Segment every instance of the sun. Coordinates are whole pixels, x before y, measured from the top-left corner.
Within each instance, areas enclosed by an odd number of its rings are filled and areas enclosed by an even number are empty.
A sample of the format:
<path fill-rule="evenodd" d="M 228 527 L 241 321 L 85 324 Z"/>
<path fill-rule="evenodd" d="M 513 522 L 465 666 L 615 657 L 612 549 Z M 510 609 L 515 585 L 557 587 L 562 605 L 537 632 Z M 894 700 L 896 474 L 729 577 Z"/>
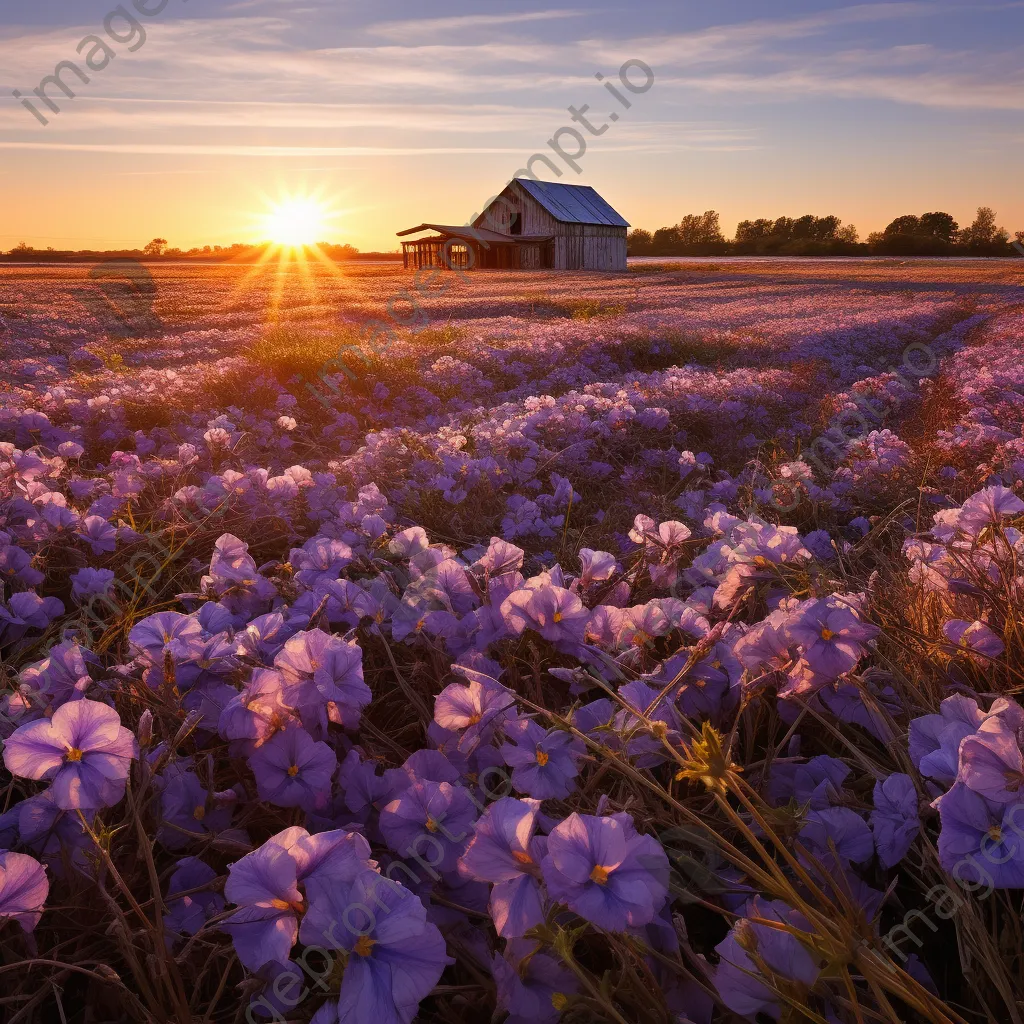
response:
<path fill-rule="evenodd" d="M 330 219 L 328 212 L 317 200 L 306 197 L 289 197 L 274 205 L 265 217 L 264 228 L 271 241 L 279 246 L 298 247 L 310 246 L 323 239 Z"/>

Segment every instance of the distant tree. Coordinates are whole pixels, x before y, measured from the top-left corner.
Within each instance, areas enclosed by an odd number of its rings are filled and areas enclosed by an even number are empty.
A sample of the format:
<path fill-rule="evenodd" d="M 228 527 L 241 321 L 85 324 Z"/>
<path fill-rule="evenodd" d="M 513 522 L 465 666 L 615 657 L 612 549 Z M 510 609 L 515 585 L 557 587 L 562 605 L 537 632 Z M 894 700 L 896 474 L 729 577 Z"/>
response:
<path fill-rule="evenodd" d="M 885 228 L 884 234 L 887 238 L 899 235 L 904 235 L 913 236 L 921 233 L 921 222 L 920 218 L 914 215 L 905 215 L 897 218 Z"/>
<path fill-rule="evenodd" d="M 814 215 L 805 215 L 795 220 L 792 225 L 790 236 L 793 240 L 814 238 L 817 219 Z"/>
<path fill-rule="evenodd" d="M 813 227 L 813 237 L 820 241 L 831 241 L 836 239 L 838 231 L 842 222 L 838 216 L 833 215 L 829 215 L 824 217 L 816 218 Z"/>
<path fill-rule="evenodd" d="M 652 254 L 657 255 L 674 255 L 681 245 L 678 229 L 674 227 L 663 227 L 655 231 L 652 242 Z"/>
<path fill-rule="evenodd" d="M 740 222 L 737 228 L 735 241 L 739 244 L 750 244 L 766 239 L 772 236 L 775 221 L 768 219 L 759 219 L 754 221 L 748 220 Z"/>
<path fill-rule="evenodd" d="M 684 217 L 676 228 L 680 243 L 684 246 L 694 246 L 721 243 L 725 241 L 721 231 L 719 214 L 715 211 L 708 211 L 701 215 L 691 214 Z"/>
<path fill-rule="evenodd" d="M 653 237 L 651 233 L 643 229 L 634 229 L 627 234 L 627 250 L 630 255 L 642 256 L 651 254 L 653 245 Z"/>
<path fill-rule="evenodd" d="M 838 228 L 835 236 L 838 241 L 848 244 L 857 244 L 859 241 L 859 233 L 855 225 L 851 224 L 843 225 Z"/>
<path fill-rule="evenodd" d="M 937 238 L 952 244 L 956 240 L 959 230 L 959 225 L 952 215 L 942 212 L 934 212 L 922 215 L 919 222 L 920 233 L 927 236 Z"/>
<path fill-rule="evenodd" d="M 772 236 L 779 239 L 788 240 L 792 238 L 795 221 L 791 218 L 787 217 L 780 217 L 775 221 L 772 231 Z"/>
<path fill-rule="evenodd" d="M 26 242 L 22 241 L 11 250 L 12 253 L 28 253 L 34 251 L 33 247 L 29 246 Z"/>
<path fill-rule="evenodd" d="M 1006 245 L 1009 239 L 1009 233 L 1004 229 L 997 226 L 994 211 L 988 207 L 979 207 L 974 223 L 960 233 L 960 241 L 974 251 L 989 249 L 995 249 Z"/>
<path fill-rule="evenodd" d="M 168 244 L 167 240 L 162 238 L 154 238 L 143 248 L 143 253 L 148 256 L 162 256 L 164 253 Z"/>
<path fill-rule="evenodd" d="M 1024 244 L 1024 231 L 1016 231 L 1015 234 L 1015 239 L 1018 244 Z"/>

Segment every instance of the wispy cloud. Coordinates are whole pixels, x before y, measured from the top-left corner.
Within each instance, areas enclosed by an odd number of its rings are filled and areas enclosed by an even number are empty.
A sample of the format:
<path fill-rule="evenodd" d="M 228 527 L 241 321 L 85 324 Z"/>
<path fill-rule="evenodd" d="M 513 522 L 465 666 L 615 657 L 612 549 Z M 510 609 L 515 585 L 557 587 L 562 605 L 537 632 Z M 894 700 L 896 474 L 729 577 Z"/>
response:
<path fill-rule="evenodd" d="M 384 22 L 376 23 L 366 27 L 367 33 L 412 45 L 423 39 L 424 35 L 453 35 L 475 29 L 490 29 L 511 25 L 521 25 L 582 17 L 593 12 L 583 9 L 553 9 L 541 11 L 487 14 L 478 14 Z"/>

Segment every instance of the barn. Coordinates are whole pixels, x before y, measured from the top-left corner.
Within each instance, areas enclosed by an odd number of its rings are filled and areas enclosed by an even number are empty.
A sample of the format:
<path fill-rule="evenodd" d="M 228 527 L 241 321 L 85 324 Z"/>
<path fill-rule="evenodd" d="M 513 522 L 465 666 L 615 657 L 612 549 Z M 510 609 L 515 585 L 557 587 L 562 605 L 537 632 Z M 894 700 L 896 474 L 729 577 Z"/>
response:
<path fill-rule="evenodd" d="M 405 268 L 433 267 L 473 269 L 570 270 L 626 271 L 628 222 L 591 187 L 515 177 L 471 224 L 460 226 L 426 223 L 397 233 L 401 237 L 421 235 L 402 243 Z"/>

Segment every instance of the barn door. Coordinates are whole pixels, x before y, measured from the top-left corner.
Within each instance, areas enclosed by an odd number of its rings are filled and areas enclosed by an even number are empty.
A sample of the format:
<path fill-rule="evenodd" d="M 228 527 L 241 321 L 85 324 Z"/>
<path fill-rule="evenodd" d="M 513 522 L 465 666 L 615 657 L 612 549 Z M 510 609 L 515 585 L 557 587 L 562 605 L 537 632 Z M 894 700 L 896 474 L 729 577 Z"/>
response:
<path fill-rule="evenodd" d="M 567 264 L 567 270 L 579 270 L 584 268 L 584 225 L 575 225 L 570 225 L 567 241 L 568 245 Z"/>

